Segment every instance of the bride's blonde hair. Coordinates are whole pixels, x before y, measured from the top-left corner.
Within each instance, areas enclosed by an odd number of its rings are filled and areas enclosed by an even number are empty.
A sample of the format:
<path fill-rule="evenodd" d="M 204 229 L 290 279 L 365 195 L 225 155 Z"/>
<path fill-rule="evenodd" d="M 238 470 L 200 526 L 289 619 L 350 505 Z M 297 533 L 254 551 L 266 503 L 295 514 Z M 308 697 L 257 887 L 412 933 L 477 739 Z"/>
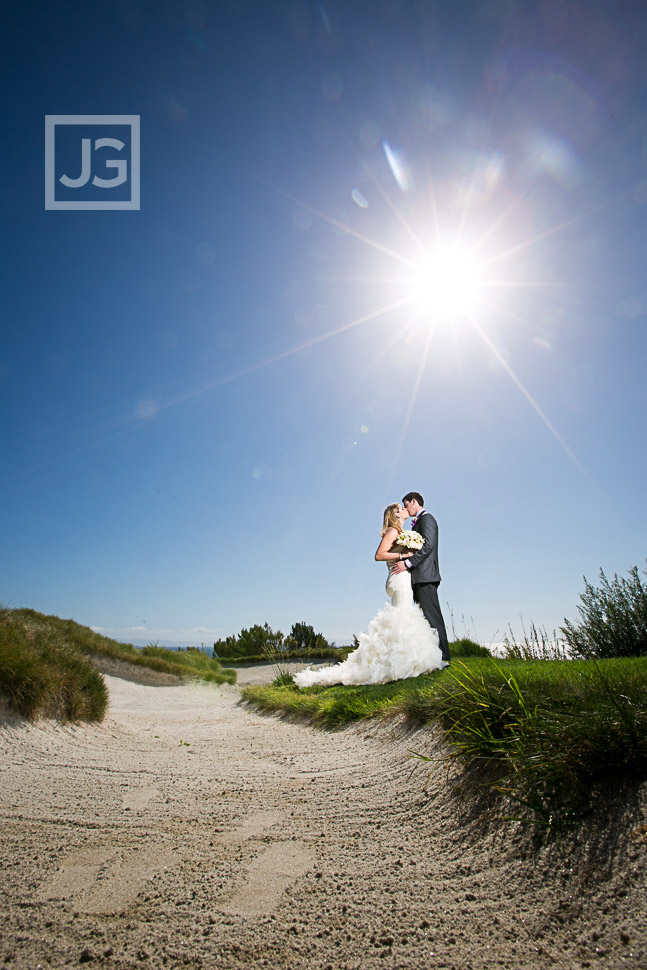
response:
<path fill-rule="evenodd" d="M 395 513 L 399 507 L 399 503 L 394 503 L 386 507 L 384 513 L 383 526 L 379 536 L 384 536 L 389 527 L 396 529 L 399 533 L 401 530 L 401 524 Z"/>

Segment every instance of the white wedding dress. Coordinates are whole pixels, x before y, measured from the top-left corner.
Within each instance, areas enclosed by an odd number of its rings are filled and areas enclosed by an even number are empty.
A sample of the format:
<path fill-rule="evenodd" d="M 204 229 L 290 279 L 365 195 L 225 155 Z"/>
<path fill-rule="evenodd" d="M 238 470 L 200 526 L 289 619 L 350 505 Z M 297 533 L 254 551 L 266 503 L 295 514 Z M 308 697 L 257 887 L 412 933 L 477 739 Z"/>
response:
<path fill-rule="evenodd" d="M 444 666 L 436 630 L 431 628 L 419 606 L 414 603 L 410 574 L 407 570 L 393 575 L 390 568 L 385 592 L 393 599 L 371 621 L 366 632 L 359 635 L 359 645 L 341 664 L 317 669 L 308 668 L 294 675 L 294 681 L 298 687 L 340 684 L 348 685 L 377 684 L 413 677 Z"/>

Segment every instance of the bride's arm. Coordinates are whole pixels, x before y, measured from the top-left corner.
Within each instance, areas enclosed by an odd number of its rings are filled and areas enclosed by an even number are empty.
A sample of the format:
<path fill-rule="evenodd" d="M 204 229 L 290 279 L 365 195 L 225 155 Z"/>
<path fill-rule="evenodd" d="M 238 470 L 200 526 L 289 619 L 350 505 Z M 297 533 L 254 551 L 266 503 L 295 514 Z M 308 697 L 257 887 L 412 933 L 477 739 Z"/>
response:
<path fill-rule="evenodd" d="M 376 551 L 375 556 L 375 561 L 388 561 L 399 560 L 412 557 L 413 553 L 404 551 L 400 552 L 396 552 L 390 551 L 399 533 L 394 528 L 389 527 L 384 535 Z"/>

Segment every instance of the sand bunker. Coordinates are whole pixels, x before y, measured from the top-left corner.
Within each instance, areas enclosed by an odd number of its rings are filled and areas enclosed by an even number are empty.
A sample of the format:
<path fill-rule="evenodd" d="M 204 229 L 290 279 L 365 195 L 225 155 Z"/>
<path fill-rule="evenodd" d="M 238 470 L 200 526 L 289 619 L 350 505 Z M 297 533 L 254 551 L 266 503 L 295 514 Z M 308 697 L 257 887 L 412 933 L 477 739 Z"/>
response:
<path fill-rule="evenodd" d="M 594 858 L 569 855 L 555 847 L 536 856 L 529 855 L 526 835 L 512 822 L 484 830 L 453 790 L 456 780 L 440 762 L 414 771 L 407 751 L 430 746 L 428 733 L 389 740 L 384 729 L 352 728 L 332 734 L 249 711 L 240 705 L 237 686 L 150 686 L 107 675 L 111 708 L 102 726 L 69 727 L 4 719 L 0 732 L 2 779 L 0 794 L 2 893 L 0 963 L 22 970 L 97 962 L 108 967 L 285 968 L 420 968 L 540 970 L 559 968 L 647 966 L 646 876 L 647 836 L 646 798 L 633 807 L 624 832 Z M 268 678 L 267 667 L 240 670 L 241 682 Z"/>

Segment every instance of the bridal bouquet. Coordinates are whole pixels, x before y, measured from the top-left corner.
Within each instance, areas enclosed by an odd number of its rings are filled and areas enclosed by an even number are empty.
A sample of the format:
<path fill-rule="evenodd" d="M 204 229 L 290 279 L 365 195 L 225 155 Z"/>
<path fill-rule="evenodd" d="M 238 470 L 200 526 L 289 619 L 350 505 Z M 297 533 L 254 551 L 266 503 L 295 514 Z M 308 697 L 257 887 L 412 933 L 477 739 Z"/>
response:
<path fill-rule="evenodd" d="M 414 550 L 416 551 L 421 549 L 425 541 L 424 537 L 419 533 L 413 530 L 403 530 L 396 540 L 396 544 L 410 550 Z"/>

